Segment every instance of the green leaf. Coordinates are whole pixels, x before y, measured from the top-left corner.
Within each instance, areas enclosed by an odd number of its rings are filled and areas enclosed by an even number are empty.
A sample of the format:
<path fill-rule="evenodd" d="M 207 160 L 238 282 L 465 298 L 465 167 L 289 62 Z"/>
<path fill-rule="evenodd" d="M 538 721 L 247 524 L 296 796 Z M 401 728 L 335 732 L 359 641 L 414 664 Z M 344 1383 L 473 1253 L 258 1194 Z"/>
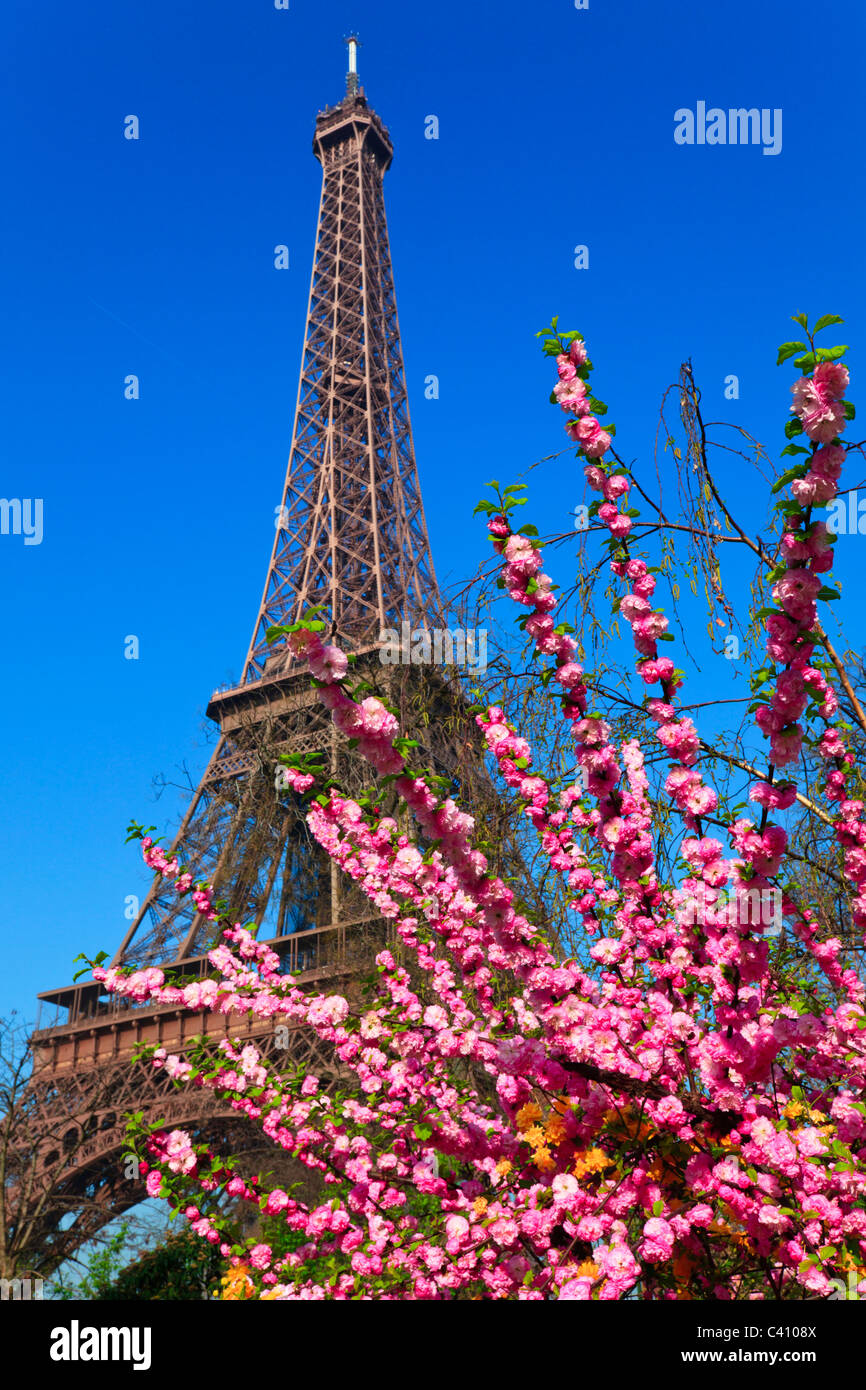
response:
<path fill-rule="evenodd" d="M 853 420 L 856 415 L 855 405 L 852 402 L 846 401 L 844 404 L 844 412 L 847 420 Z"/>
<path fill-rule="evenodd" d="M 784 432 L 787 438 L 791 439 L 804 432 L 804 428 L 801 422 L 798 418 L 794 417 L 786 423 Z"/>
<path fill-rule="evenodd" d="M 146 827 L 141 826 L 134 822 L 130 822 L 125 843 L 129 843 L 132 839 L 140 839 L 152 833 L 157 827 L 153 825 Z"/>
<path fill-rule="evenodd" d="M 818 359 L 815 353 L 808 352 L 803 355 L 795 359 L 794 364 L 797 368 L 803 372 L 809 371 L 815 366 Z"/>
<path fill-rule="evenodd" d="M 803 446 L 793 444 L 789 444 L 780 452 L 782 457 L 790 455 L 792 456 L 800 454 L 806 455 L 810 454 L 811 451 Z"/>
<path fill-rule="evenodd" d="M 828 314 L 820 317 L 816 323 L 813 330 L 813 335 L 828 326 L 835 324 L 840 324 L 844 322 L 843 318 L 837 315 L 832 314 Z"/>
<path fill-rule="evenodd" d="M 836 589 L 827 586 L 823 586 L 816 596 L 820 600 L 829 601 L 838 600 L 841 596 L 840 592 Z"/>
<path fill-rule="evenodd" d="M 787 469 L 774 483 L 771 489 L 772 494 L 778 493 L 782 488 L 795 479 L 803 477 L 806 472 L 806 468 L 804 464 L 798 463 Z"/>
<path fill-rule="evenodd" d="M 806 314 L 802 313 L 798 313 L 792 316 L 792 321 L 799 323 L 805 330 L 808 330 L 808 318 Z"/>
<path fill-rule="evenodd" d="M 817 357 L 819 361 L 835 361 L 842 357 L 849 349 L 849 345 L 841 345 L 826 349 L 817 349 Z"/>
<path fill-rule="evenodd" d="M 777 365 L 781 365 L 785 361 L 796 354 L 807 350 L 807 344 L 797 341 L 790 341 L 781 344 L 778 350 Z"/>

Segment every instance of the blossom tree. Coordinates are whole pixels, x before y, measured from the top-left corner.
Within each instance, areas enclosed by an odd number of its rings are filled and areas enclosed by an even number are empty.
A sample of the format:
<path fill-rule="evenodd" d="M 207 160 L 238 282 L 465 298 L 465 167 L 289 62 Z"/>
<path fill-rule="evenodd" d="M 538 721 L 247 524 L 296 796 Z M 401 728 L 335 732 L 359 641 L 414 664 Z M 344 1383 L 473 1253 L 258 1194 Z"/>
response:
<path fill-rule="evenodd" d="M 773 605 L 758 612 L 767 660 L 755 678 L 754 721 L 768 748 L 749 790 L 752 813 L 734 815 L 709 779 L 699 729 L 681 701 L 685 675 L 661 647 L 674 639 L 656 595 L 658 572 L 641 553 L 640 477 L 619 459 L 590 384 L 593 369 L 580 334 L 546 330 L 543 347 L 558 369 L 554 393 L 596 499 L 589 510 L 633 645 L 635 731 L 616 738 L 559 604 L 534 527 L 512 525 L 522 487 L 502 490 L 482 506 L 506 597 L 525 611 L 520 623 L 535 655 L 538 699 L 554 698 L 572 746 L 572 775 L 545 773 L 542 755 L 495 703 L 475 712 L 499 784 L 518 799 L 547 870 L 564 886 L 586 948 L 566 956 L 541 921 L 522 912 L 520 889 L 493 874 L 472 822 L 431 771 L 413 766 L 413 748 L 390 709 L 353 683 L 352 658 L 329 643 L 317 614 L 270 633 L 307 664 L 321 701 L 372 770 L 374 794 L 353 800 L 327 781 L 314 757 L 285 764 L 285 789 L 307 798 L 310 833 L 394 927 L 399 945 L 376 956 L 376 981 L 364 1005 L 300 988 L 241 923 L 220 922 L 212 890 L 141 831 L 144 857 L 222 931 L 211 981 L 184 985 L 155 968 L 126 973 L 97 964 L 93 976 L 116 994 L 314 1029 L 355 1085 L 278 1070 L 252 1043 L 225 1041 L 178 1058 L 155 1050 L 152 1061 L 180 1085 L 215 1088 L 281 1149 L 321 1176 L 323 1200 L 317 1205 L 238 1171 L 183 1131 L 139 1132 L 135 1138 L 149 1195 L 167 1197 L 227 1260 L 233 1288 L 263 1299 L 714 1299 L 826 1297 L 839 1283 L 866 1293 L 866 1072 L 864 984 L 838 936 L 830 935 L 791 874 L 786 816 L 807 804 L 830 827 L 849 887 L 852 930 L 866 927 L 866 823 L 851 742 L 838 716 L 845 670 L 819 620 L 819 604 L 840 595 L 828 582 L 834 539 L 814 510 L 836 499 L 848 449 L 840 440 L 852 415 L 843 349 L 816 347 L 816 334 L 840 319 L 797 316 L 805 341 L 783 344 L 778 357 L 799 367 L 783 452 L 792 462 L 775 483 L 777 530 L 755 550 L 767 570 Z M 222 1219 L 200 1214 L 201 1192 L 221 1191 L 255 1206 L 284 1237 L 237 1244 Z M 656 823 L 661 813 L 675 828 L 675 862 L 658 861 Z M 806 792 L 798 779 L 804 749 L 818 773 Z M 376 812 L 386 788 L 409 818 Z"/>

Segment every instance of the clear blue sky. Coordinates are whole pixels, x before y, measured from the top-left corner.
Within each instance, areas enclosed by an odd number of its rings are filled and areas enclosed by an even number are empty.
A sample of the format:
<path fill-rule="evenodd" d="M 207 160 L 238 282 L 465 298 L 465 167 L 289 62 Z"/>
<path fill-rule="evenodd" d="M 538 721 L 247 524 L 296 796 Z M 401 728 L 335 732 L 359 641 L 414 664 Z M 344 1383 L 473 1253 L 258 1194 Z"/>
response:
<path fill-rule="evenodd" d="M 202 712 L 212 688 L 239 673 L 259 601 L 289 444 L 321 177 L 310 147 L 316 110 L 342 96 L 347 30 L 362 32 L 361 76 L 396 145 L 386 193 L 417 453 L 436 566 L 445 582 L 470 572 L 487 545 L 472 508 L 490 476 L 508 479 L 562 444 L 561 417 L 546 403 L 552 380 L 533 336 L 556 312 L 587 335 L 624 456 L 650 468 L 657 402 L 689 354 L 713 416 L 742 422 L 777 451 L 792 373 L 773 364 L 794 310 L 843 313 L 855 370 L 864 346 L 862 57 L 866 24 L 861 0 L 820 8 L 804 1 L 591 0 L 586 12 L 566 0 L 515 3 L 295 0 L 282 12 L 268 0 L 150 0 L 144 5 L 6 2 L 0 44 L 4 223 L 0 235 L 2 497 L 44 499 L 43 544 L 0 535 L 2 810 L 0 921 L 5 949 L 0 1008 L 33 1013 L 35 992 L 67 982 L 78 950 L 115 949 L 125 928 L 124 897 L 146 887 L 135 850 L 122 844 L 128 819 L 167 822 L 179 809 L 173 795 L 154 804 L 150 780 L 187 762 L 194 778 L 206 760 Z M 674 110 L 697 104 L 783 109 L 783 152 L 674 145 Z M 550 469 L 529 510 L 541 530 L 564 530 L 582 491 L 569 458 Z M 290 246 L 291 271 L 273 269 L 275 244 Z M 123 378 L 140 376 L 141 400 L 124 401 Z M 855 542 L 841 555 L 840 575 L 857 573 Z M 740 376 L 740 401 L 723 400 L 726 374 Z M 590 246 L 590 270 L 573 269 L 575 244 Z M 123 659 L 126 635 L 140 637 L 140 661 Z M 127 114 L 140 117 L 141 139 L 122 138 Z M 440 400 L 423 399 L 427 374 L 440 376 Z M 427 115 L 440 117 L 440 140 L 424 140 Z"/>

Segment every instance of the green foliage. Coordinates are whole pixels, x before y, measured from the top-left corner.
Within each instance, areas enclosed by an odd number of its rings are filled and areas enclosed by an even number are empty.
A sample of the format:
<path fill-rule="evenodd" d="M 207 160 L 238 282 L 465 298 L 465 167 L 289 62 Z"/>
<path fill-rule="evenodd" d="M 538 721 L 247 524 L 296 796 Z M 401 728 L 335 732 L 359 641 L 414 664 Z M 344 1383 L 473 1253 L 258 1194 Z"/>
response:
<path fill-rule="evenodd" d="M 777 365 L 781 365 L 785 361 L 797 353 L 806 351 L 807 345 L 799 341 L 790 341 L 780 345 L 778 350 Z"/>
<path fill-rule="evenodd" d="M 106 1297 L 106 1293 L 123 1267 L 129 1227 L 124 1222 L 108 1239 L 106 1243 L 91 1253 L 86 1264 L 86 1272 L 78 1284 L 62 1282 L 56 1290 L 58 1298 L 62 1300 L 88 1300 L 97 1301 Z"/>
<path fill-rule="evenodd" d="M 127 1225 L 123 1224 L 105 1246 L 90 1256 L 85 1276 L 77 1285 L 64 1287 L 58 1296 L 66 1300 L 115 1301 L 192 1301 L 206 1299 L 218 1282 L 223 1267 L 218 1250 L 187 1228 L 168 1235 L 153 1248 L 140 1251 L 130 1260 Z"/>
<path fill-rule="evenodd" d="M 819 332 L 825 327 L 843 323 L 844 319 L 838 315 L 828 314 L 820 317 L 814 326 L 813 334 Z"/>

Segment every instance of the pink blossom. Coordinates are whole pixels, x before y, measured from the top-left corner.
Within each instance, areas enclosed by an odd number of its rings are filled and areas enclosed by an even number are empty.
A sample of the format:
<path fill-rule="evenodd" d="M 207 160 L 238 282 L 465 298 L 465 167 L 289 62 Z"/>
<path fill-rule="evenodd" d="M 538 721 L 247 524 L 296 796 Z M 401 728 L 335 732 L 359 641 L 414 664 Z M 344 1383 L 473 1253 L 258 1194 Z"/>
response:
<path fill-rule="evenodd" d="M 848 373 L 843 364 L 826 362 L 817 366 L 811 379 L 802 376 L 792 389 L 794 403 L 791 409 L 801 420 L 806 434 L 812 439 L 825 444 L 829 443 L 845 429 L 846 419 L 842 397 L 848 383 Z"/>
<path fill-rule="evenodd" d="M 343 680 L 348 670 L 348 660 L 346 656 L 338 647 L 325 645 L 309 657 L 309 665 L 312 674 L 319 679 L 331 682 Z"/>

